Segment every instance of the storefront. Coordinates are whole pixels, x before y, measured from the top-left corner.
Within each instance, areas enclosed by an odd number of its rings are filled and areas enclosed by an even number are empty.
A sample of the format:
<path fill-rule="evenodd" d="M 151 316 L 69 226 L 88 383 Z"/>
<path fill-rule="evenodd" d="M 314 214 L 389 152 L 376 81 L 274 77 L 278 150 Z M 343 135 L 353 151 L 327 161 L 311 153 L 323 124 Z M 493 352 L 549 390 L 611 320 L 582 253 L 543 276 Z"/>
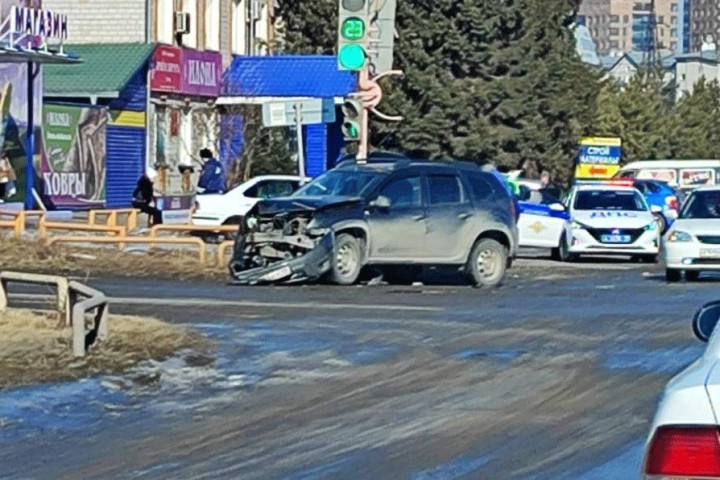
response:
<path fill-rule="evenodd" d="M 161 195 L 159 202 L 165 222 L 187 221 L 201 167 L 199 151 L 205 147 L 217 154 L 219 130 L 219 119 L 215 106 L 216 100 L 220 93 L 222 82 L 222 58 L 219 52 L 193 50 L 160 44 L 154 51 L 150 64 L 150 98 L 148 114 L 151 121 L 149 135 L 151 146 L 148 157 L 148 166 L 153 168 L 159 173 L 155 188 Z"/>
<path fill-rule="evenodd" d="M 147 110 L 148 94 L 147 82 L 149 61 L 155 46 L 148 44 L 119 44 L 75 44 L 69 47 L 83 58 L 83 64 L 78 66 L 47 66 L 44 71 L 43 119 L 45 126 L 45 152 L 42 168 L 41 193 L 49 208 L 84 209 L 103 207 L 120 208 L 130 206 L 133 191 L 146 166 Z"/>

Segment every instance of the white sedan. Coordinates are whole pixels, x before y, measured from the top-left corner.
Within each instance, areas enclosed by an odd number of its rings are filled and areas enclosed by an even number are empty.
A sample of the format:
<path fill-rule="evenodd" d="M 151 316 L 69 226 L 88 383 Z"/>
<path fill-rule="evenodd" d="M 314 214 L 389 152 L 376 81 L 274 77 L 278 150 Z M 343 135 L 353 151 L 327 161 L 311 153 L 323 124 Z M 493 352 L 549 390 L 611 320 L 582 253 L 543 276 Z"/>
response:
<path fill-rule="evenodd" d="M 564 238 L 560 245 L 560 255 L 563 260 L 570 261 L 582 254 L 625 255 L 637 256 L 654 263 L 659 250 L 660 236 L 657 223 L 653 215 L 657 207 L 649 207 L 644 197 L 634 187 L 622 185 L 617 182 L 589 182 L 576 185 L 568 195 L 567 204 L 571 219 L 566 226 Z"/>
<path fill-rule="evenodd" d="M 541 189 L 518 181 L 519 187 L 518 201 L 520 214 L 518 220 L 519 246 L 523 247 L 552 249 L 552 257 L 559 260 L 559 247 L 565 227 L 569 219 L 569 215 L 559 200 Z"/>
<path fill-rule="evenodd" d="M 646 445 L 643 473 L 646 480 L 659 480 L 720 479 L 720 390 L 720 334 L 715 327 L 720 317 L 720 302 L 711 302 L 697 311 L 693 320 L 693 329 L 696 336 L 707 345 L 703 355 L 670 381 L 665 389 L 654 418 Z"/>
<path fill-rule="evenodd" d="M 663 238 L 663 250 L 662 259 L 665 269 L 667 282 L 675 282 L 680 280 L 683 270 L 687 280 L 692 281 L 697 280 L 701 271 L 720 271 L 720 186 L 709 186 L 699 188 L 691 193 L 684 203 L 678 218 Z"/>
<path fill-rule="evenodd" d="M 256 176 L 223 194 L 214 194 L 196 195 L 195 199 L 196 203 L 191 222 L 196 225 L 215 226 L 239 224 L 242 218 L 259 200 L 290 195 L 300 188 L 308 179 L 304 179 L 298 176 L 280 175 Z"/>

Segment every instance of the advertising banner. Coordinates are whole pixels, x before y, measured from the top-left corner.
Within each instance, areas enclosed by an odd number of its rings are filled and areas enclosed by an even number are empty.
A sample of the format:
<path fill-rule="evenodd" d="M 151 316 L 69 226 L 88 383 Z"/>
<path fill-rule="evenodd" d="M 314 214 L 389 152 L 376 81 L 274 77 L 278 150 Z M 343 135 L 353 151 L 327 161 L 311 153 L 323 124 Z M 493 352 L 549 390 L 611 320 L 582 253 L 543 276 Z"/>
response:
<path fill-rule="evenodd" d="M 153 54 L 150 67 L 151 77 L 150 85 L 152 91 L 194 96 L 216 97 L 221 93 L 222 71 L 222 57 L 219 52 L 201 51 L 163 45 L 156 48 Z"/>
<path fill-rule="evenodd" d="M 684 188 L 692 188 L 707 185 L 715 185 L 715 171 L 711 168 L 699 168 L 697 169 L 684 169 L 680 170 L 680 186 Z"/>
<path fill-rule="evenodd" d="M 43 108 L 43 123 L 44 153 L 42 165 L 42 182 L 44 196 L 57 206 L 80 206 L 95 207 L 105 205 L 106 148 L 106 129 L 109 113 L 106 107 L 84 107 L 46 104 Z"/>
<path fill-rule="evenodd" d="M 576 167 L 575 177 L 579 179 L 604 179 L 611 178 L 619 171 L 622 152 L 621 145 L 621 139 L 614 137 L 583 137 L 580 142 L 580 151 Z"/>

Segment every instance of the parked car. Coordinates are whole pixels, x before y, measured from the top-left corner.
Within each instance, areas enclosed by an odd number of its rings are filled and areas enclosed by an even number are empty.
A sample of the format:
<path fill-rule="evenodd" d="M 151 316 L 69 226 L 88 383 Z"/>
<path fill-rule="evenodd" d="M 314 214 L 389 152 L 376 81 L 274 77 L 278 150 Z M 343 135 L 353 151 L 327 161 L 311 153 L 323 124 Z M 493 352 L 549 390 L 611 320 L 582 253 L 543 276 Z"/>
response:
<path fill-rule="evenodd" d="M 668 382 L 663 393 L 652 423 L 646 446 L 642 472 L 645 479 L 720 479 L 720 421 L 717 413 L 720 409 L 720 335 L 716 327 L 720 316 L 720 301 L 715 301 L 705 305 L 696 312 L 692 323 L 693 331 L 699 340 L 708 343 L 702 356 Z"/>
<path fill-rule="evenodd" d="M 240 224 L 242 219 L 247 213 L 261 199 L 273 198 L 290 195 L 299 189 L 303 182 L 308 180 L 298 176 L 280 175 L 266 175 L 255 177 L 231 189 L 223 194 L 215 194 L 197 195 L 195 199 L 195 207 L 191 222 L 196 225 L 215 226 Z"/>
<path fill-rule="evenodd" d="M 519 182 L 519 209 L 520 213 L 518 223 L 519 247 L 544 248 L 551 249 L 551 257 L 560 260 L 560 244 L 563 238 L 565 227 L 569 219 L 569 215 L 565 207 L 560 200 L 540 187 L 539 181 L 537 185 L 526 182 Z"/>
<path fill-rule="evenodd" d="M 287 198 L 260 201 L 248 214 L 241 233 L 237 238 L 230 273 L 237 283 L 295 282 L 325 278 L 336 284 L 349 285 L 357 280 L 364 265 L 374 265 L 392 271 L 427 265 L 455 266 L 476 285 L 495 286 L 502 282 L 516 252 L 517 238 L 513 200 L 500 180 L 471 163 L 461 162 L 415 161 L 391 155 L 373 154 L 365 164 L 349 158 Z"/>
<path fill-rule="evenodd" d="M 645 199 L 630 181 L 623 184 L 617 181 L 578 181 L 566 196 L 565 203 L 570 215 L 570 221 L 566 225 L 559 253 L 562 260 L 571 261 L 583 254 L 628 255 L 654 263 L 659 250 L 660 236 L 657 223 L 653 215 L 660 211 L 659 207 L 650 207 Z"/>
<path fill-rule="evenodd" d="M 686 280 L 693 281 L 697 280 L 702 271 L 720 271 L 720 186 L 699 187 L 691 193 L 682 208 L 677 220 L 663 238 L 662 247 L 662 259 L 666 275 L 666 280 L 670 282 L 676 282 L 680 280 L 684 271 Z"/>

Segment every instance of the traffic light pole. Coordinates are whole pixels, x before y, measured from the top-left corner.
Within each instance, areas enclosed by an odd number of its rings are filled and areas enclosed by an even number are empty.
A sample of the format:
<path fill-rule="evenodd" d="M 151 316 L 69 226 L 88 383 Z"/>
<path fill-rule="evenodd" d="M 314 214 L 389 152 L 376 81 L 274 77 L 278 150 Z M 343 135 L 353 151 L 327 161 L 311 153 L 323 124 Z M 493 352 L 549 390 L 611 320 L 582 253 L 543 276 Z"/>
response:
<path fill-rule="evenodd" d="M 369 139 L 369 112 L 367 106 L 364 106 L 361 113 L 361 135 L 359 141 L 358 150 L 356 158 L 359 163 L 365 163 L 368 157 Z M 359 77 L 358 82 L 360 90 L 362 90 L 368 86 L 370 82 L 369 79 L 369 70 L 367 64 L 359 73 Z"/>

